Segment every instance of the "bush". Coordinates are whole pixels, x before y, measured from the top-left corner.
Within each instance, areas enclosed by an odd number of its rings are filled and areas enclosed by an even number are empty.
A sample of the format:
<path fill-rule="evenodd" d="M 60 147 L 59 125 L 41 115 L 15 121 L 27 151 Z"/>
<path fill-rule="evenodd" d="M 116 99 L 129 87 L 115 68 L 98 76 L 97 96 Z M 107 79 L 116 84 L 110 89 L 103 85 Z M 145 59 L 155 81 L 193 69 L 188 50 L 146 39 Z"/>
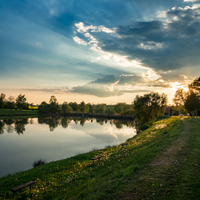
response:
<path fill-rule="evenodd" d="M 43 160 L 41 159 L 39 160 L 34 162 L 33 165 L 34 168 L 38 166 L 46 164 L 47 163 Z"/>

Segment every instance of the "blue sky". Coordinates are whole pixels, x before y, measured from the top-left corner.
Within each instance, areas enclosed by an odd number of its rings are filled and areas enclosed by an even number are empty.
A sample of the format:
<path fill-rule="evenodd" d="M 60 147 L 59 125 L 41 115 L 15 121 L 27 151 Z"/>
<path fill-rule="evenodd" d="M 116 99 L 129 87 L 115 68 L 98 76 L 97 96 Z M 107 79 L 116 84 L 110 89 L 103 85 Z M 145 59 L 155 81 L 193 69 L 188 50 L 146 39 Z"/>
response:
<path fill-rule="evenodd" d="M 28 102 L 40 104 L 43 100 L 48 102 L 51 95 L 55 95 L 60 103 L 67 101 L 98 103 L 111 103 L 124 102 L 131 103 L 137 94 L 141 95 L 154 91 L 167 94 L 170 102 L 176 89 L 183 88 L 200 74 L 200 1 L 192 0 L 112 0 L 35 0 L 0 0 L 0 92 L 5 93 L 7 97 L 16 96 L 21 93 L 26 95 Z"/>

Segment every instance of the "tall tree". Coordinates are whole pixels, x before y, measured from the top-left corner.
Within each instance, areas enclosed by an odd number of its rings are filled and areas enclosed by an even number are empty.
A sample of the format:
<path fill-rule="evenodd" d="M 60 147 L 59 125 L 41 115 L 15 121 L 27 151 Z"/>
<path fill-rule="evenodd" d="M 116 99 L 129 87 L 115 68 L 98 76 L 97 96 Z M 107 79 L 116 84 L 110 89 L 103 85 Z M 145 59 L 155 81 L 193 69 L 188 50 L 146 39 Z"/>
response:
<path fill-rule="evenodd" d="M 198 94 L 199 97 L 200 95 L 200 77 L 199 77 L 195 79 L 192 83 L 188 85 L 189 89 L 193 91 L 193 92 Z"/>
<path fill-rule="evenodd" d="M 86 104 L 85 103 L 83 100 L 79 105 L 79 108 L 82 113 L 87 113 L 89 110 L 89 106 Z"/>
<path fill-rule="evenodd" d="M 188 96 L 185 102 L 185 107 L 187 111 L 191 114 L 191 112 L 196 110 L 200 108 L 200 102 L 199 98 L 196 93 L 195 94 L 192 90 L 189 96 L 188 94 Z"/>
<path fill-rule="evenodd" d="M 9 98 L 7 100 L 7 108 L 12 109 L 16 108 L 15 107 L 15 98 L 13 96 L 9 96 Z"/>
<path fill-rule="evenodd" d="M 6 99 L 5 100 L 6 95 L 3 93 L 1 93 L 0 98 L 0 108 L 2 108 L 4 103 L 5 103 Z"/>
<path fill-rule="evenodd" d="M 16 99 L 16 103 L 18 109 L 19 107 L 20 111 L 26 103 L 26 100 L 25 95 L 19 94 L 17 98 Z"/>
<path fill-rule="evenodd" d="M 173 100 L 176 106 L 184 106 L 186 100 L 188 95 L 189 94 L 182 89 L 178 89 L 175 94 Z"/>
<path fill-rule="evenodd" d="M 49 102 L 49 110 L 51 113 L 55 113 L 59 111 L 59 107 L 56 97 L 52 95 Z"/>
<path fill-rule="evenodd" d="M 137 95 L 133 102 L 134 112 L 136 119 L 140 124 L 144 124 L 150 121 L 153 121 L 158 117 L 164 113 L 164 109 L 166 105 L 167 101 L 167 96 L 164 94 L 160 95 L 157 93 L 153 93 L 153 92 L 149 94 L 144 94 L 146 95 L 142 96 Z"/>

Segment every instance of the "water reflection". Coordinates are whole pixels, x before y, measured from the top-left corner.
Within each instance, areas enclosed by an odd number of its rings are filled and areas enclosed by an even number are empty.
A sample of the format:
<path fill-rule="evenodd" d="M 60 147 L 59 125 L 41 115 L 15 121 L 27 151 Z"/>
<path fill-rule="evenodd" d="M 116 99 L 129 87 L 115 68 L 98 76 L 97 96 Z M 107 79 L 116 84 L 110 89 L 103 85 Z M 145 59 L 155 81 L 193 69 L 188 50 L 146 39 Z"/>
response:
<path fill-rule="evenodd" d="M 23 118 L 25 119 L 16 119 L 15 124 L 15 130 L 18 135 L 23 134 L 23 133 L 25 130 L 25 125 L 29 124 L 28 123 L 28 118 Z"/>
<path fill-rule="evenodd" d="M 90 151 L 95 148 L 100 149 L 109 146 L 117 145 L 124 142 L 129 138 L 133 137 L 136 133 L 133 121 L 129 121 L 111 120 L 99 118 L 83 118 L 53 117 L 41 117 L 30 119 L 26 118 L 22 119 L 8 119 L 0 120 L 0 152 L 5 152 L 0 155 L 1 164 L 0 167 L 0 177 L 6 174 L 29 169 L 32 168 L 32 161 L 40 159 L 44 159 L 48 162 L 73 156 L 82 153 Z M 16 134 L 8 134 L 10 133 L 18 133 Z"/>
<path fill-rule="evenodd" d="M 18 135 L 23 134 L 23 133 L 25 130 L 25 124 L 26 126 L 29 122 L 28 123 L 28 118 L 23 118 L 25 119 L 8 119 L 0 120 L 0 134 L 3 134 L 5 129 L 7 133 L 13 133 L 15 131 Z"/>
<path fill-rule="evenodd" d="M 4 133 L 5 125 L 0 119 L 0 134 L 3 134 Z"/>
<path fill-rule="evenodd" d="M 75 124 L 79 124 L 83 127 L 87 121 L 92 123 L 94 120 L 95 119 L 87 118 L 79 118 L 59 117 L 39 117 L 38 120 L 38 124 L 45 124 L 49 126 L 49 130 L 52 131 L 54 131 L 58 126 L 62 126 L 63 128 L 67 128 L 69 124 L 73 121 Z M 25 128 L 26 125 L 28 124 L 32 124 L 34 123 L 33 119 L 23 118 L 21 119 L 8 119 L 0 120 L 0 134 L 3 134 L 5 131 L 6 129 L 6 132 L 11 133 L 15 132 L 19 135 L 24 133 L 26 129 Z M 130 127 L 135 127 L 135 125 L 134 121 L 122 120 L 111 120 L 99 118 L 98 117 L 95 121 L 99 124 L 102 125 L 107 124 L 109 121 L 110 125 L 115 125 L 115 127 L 119 130 L 123 128 L 123 126 Z"/>

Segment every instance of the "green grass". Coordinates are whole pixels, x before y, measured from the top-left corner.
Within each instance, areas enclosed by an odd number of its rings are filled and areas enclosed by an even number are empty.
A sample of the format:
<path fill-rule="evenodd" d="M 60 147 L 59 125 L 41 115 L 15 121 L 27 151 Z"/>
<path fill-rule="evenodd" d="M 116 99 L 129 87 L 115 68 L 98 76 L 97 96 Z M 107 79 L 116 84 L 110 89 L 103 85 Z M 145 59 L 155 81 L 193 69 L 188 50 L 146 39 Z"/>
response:
<path fill-rule="evenodd" d="M 0 109 L 0 116 L 12 116 L 27 115 L 34 115 L 38 114 L 38 110 L 32 110 L 34 111 L 30 110 L 19 110 L 11 109 L 13 110 L 7 109 Z"/>
<path fill-rule="evenodd" d="M 36 181 L 36 183 L 31 191 L 27 188 L 16 193 L 16 199 L 171 199 L 198 199 L 200 178 L 199 173 L 199 169 L 200 161 L 199 157 L 200 135 L 198 134 L 200 122 L 199 119 L 181 119 L 177 117 L 172 117 L 167 119 L 163 119 L 154 123 L 153 126 L 132 138 L 127 141 L 128 146 L 122 149 L 120 145 L 90 152 L 85 154 L 78 155 L 67 159 L 49 163 L 24 172 L 19 173 L 0 178 L 0 199 L 11 199 L 12 195 L 10 189 L 31 180 Z M 102 156 L 102 159 L 92 164 L 91 158 L 97 156 Z"/>

